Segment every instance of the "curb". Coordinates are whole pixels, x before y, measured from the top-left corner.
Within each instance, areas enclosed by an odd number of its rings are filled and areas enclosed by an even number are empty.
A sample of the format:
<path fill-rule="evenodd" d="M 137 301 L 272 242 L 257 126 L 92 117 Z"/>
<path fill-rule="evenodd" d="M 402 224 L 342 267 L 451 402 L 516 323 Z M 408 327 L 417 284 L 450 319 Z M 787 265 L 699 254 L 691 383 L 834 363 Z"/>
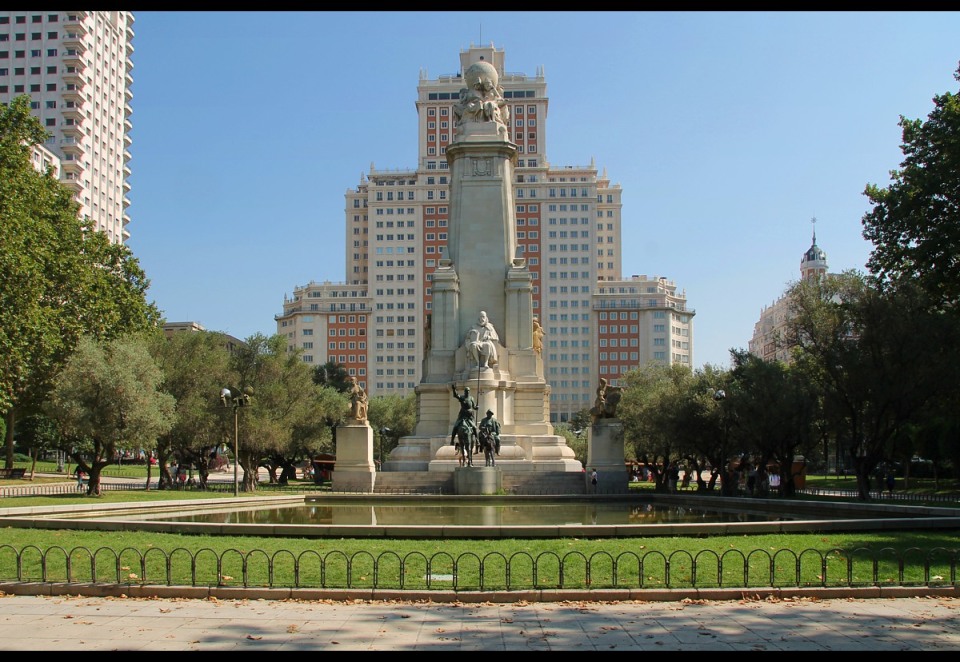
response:
<path fill-rule="evenodd" d="M 507 591 L 396 590 L 242 587 L 163 586 L 123 584 L 0 582 L 0 595 L 110 597 L 127 598 L 332 601 L 377 601 L 455 603 L 580 602 L 606 602 L 775 601 L 779 600 L 886 599 L 928 597 L 943 597 L 960 598 L 960 586 L 818 587 L 753 587 L 749 588 L 615 589 L 575 590 L 554 589 Z"/>

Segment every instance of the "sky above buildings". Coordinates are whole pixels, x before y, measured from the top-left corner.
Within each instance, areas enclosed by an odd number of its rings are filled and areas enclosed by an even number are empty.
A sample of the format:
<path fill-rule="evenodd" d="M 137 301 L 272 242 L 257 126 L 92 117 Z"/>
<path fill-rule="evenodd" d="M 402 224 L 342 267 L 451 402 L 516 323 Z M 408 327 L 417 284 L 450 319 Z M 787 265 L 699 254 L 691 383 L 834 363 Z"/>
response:
<path fill-rule="evenodd" d="M 872 246 L 862 238 L 861 218 L 871 209 L 863 191 L 868 182 L 886 186 L 902 159 L 899 118 L 927 119 L 934 95 L 957 91 L 959 12 L 285 12 L 135 12 L 129 244 L 152 283 L 147 295 L 171 322 L 193 321 L 240 338 L 274 334 L 285 296 L 311 281 L 345 282 L 344 194 L 371 169 L 414 169 L 417 163 L 417 81 L 458 72 L 460 51 L 490 43 L 505 52 L 505 71 L 533 76 L 543 67 L 549 100 L 546 157 L 553 166 L 591 164 L 622 187 L 623 275 L 664 276 L 686 293 L 694 317 L 694 365 L 730 366 L 730 348 L 746 348 L 759 315 L 799 276 L 799 264 L 814 231 L 832 272 L 864 268 Z"/>

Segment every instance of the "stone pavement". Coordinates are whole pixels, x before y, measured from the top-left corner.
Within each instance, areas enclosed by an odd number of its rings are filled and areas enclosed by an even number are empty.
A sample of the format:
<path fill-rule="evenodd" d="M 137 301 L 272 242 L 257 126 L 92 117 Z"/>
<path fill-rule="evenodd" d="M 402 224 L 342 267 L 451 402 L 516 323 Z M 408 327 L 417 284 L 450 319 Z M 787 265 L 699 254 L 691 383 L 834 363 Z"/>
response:
<path fill-rule="evenodd" d="M 396 651 L 630 651 L 895 651 L 960 650 L 960 597 L 844 598 L 840 599 L 688 600 L 676 602 L 580 602 L 450 603 L 395 601 L 278 600 L 1 595 L 0 600 L 0 650 L 79 652 L 118 650 L 123 651 L 285 651 L 289 650 Z"/>

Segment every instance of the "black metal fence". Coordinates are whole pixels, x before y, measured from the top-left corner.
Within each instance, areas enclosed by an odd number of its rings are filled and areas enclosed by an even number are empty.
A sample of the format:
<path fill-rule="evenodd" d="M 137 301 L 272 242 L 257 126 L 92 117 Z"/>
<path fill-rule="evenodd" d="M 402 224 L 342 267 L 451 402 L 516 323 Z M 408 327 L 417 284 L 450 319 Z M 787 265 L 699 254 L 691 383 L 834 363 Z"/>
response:
<path fill-rule="evenodd" d="M 423 553 L 369 552 L 263 550 L 157 549 L 64 547 L 54 546 L 44 549 L 31 545 L 20 548 L 0 544 L 0 582 L 31 582 L 65 584 L 134 584 L 142 586 L 191 586 L 399 590 L 512 591 L 558 589 L 593 589 L 756 588 L 957 587 L 958 549 L 888 549 L 778 550 L 676 551 L 666 554 L 660 551 L 607 553 L 545 552 L 534 555 L 527 552 L 474 554 Z"/>

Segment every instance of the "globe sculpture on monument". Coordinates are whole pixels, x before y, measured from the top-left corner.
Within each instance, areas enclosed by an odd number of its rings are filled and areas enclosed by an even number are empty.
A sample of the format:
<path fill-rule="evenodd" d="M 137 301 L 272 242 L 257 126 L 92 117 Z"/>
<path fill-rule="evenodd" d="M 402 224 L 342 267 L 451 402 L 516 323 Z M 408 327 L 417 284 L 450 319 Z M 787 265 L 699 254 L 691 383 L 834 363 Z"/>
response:
<path fill-rule="evenodd" d="M 541 355 L 534 347 L 533 285 L 531 271 L 517 249 L 513 183 L 517 149 L 508 139 L 510 116 L 495 67 L 481 58 L 463 69 L 464 87 L 454 108 L 456 136 L 446 153 L 451 175 L 447 253 L 442 255 L 432 281 L 432 308 L 421 383 L 416 387 L 418 420 L 412 435 L 402 438 L 383 466 L 385 471 L 455 472 L 460 466 L 452 433 L 462 414 L 461 398 L 466 388 L 476 405 L 473 426 L 490 410 L 501 425 L 499 453 L 495 461 L 496 471 L 505 473 L 582 472 L 583 467 L 563 437 L 554 433 L 549 414 L 550 387 L 545 381 Z M 494 469 L 475 465 L 464 471 Z"/>

